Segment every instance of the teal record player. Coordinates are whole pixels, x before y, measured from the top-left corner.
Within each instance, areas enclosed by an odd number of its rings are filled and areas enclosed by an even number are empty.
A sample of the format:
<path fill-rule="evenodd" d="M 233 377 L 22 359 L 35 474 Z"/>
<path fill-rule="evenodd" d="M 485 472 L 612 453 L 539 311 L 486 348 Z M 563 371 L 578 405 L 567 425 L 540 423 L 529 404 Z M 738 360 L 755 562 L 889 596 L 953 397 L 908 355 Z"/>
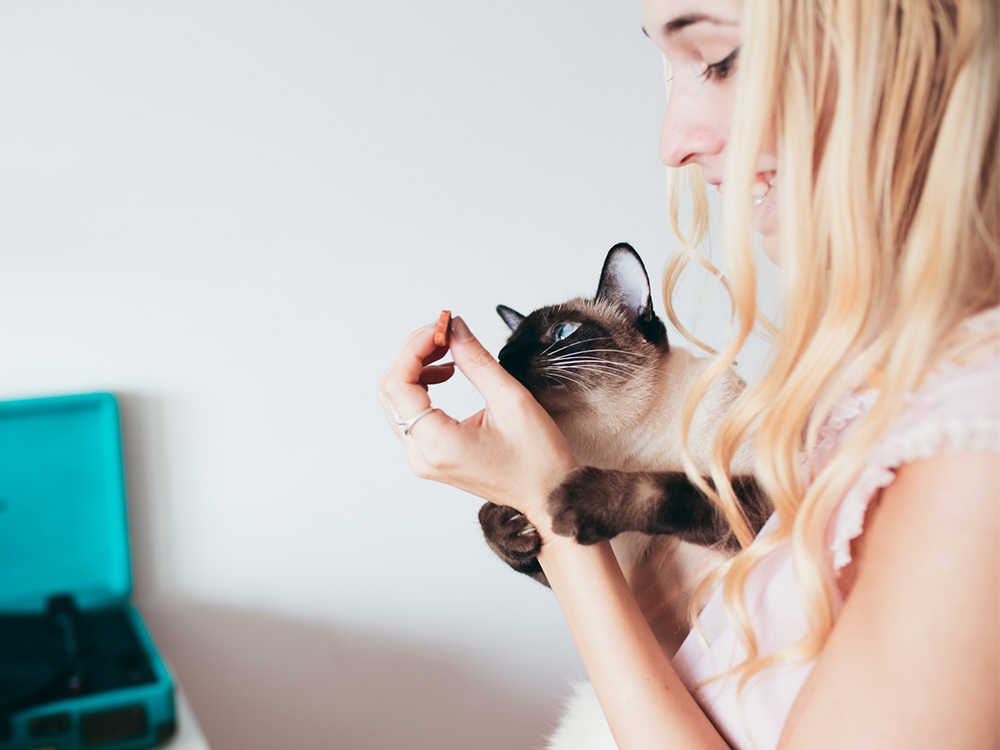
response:
<path fill-rule="evenodd" d="M 173 681 L 131 601 L 131 575 L 124 475 L 117 401 L 109 394 L 80 395 L 0 402 L 0 750 L 139 750 L 161 744 L 173 734 L 175 726 Z"/>

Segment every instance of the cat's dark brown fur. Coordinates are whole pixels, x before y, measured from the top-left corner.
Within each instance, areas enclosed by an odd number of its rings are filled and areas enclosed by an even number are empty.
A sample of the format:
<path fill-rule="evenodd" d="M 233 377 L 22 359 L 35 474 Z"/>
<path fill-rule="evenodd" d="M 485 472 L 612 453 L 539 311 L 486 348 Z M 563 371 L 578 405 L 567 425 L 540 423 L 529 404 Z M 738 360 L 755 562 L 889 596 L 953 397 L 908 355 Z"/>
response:
<path fill-rule="evenodd" d="M 555 531 L 587 545 L 611 538 L 630 583 L 644 576 L 659 550 L 680 542 L 704 548 L 705 554 L 720 561 L 736 551 L 736 541 L 723 513 L 690 482 L 683 471 L 680 448 L 680 413 L 686 394 L 708 360 L 669 347 L 663 324 L 653 312 L 648 277 L 637 253 L 625 243 L 609 251 L 595 300 L 580 299 L 542 308 L 525 317 L 501 305 L 497 310 L 514 332 L 500 354 L 500 364 L 525 385 L 556 421 L 581 464 L 548 499 Z M 536 557 L 541 542 L 527 518 L 510 508 L 487 503 L 480 509 L 480 520 L 488 545 L 514 569 L 547 583 Z M 696 465 L 707 476 L 711 443 L 719 421 L 744 386 L 734 374 L 713 384 L 695 414 L 689 435 L 689 448 Z M 760 529 L 769 514 L 768 504 L 752 476 L 752 452 L 746 445 L 733 460 L 734 485 L 752 529 Z M 666 534 L 674 540 L 656 540 Z"/>

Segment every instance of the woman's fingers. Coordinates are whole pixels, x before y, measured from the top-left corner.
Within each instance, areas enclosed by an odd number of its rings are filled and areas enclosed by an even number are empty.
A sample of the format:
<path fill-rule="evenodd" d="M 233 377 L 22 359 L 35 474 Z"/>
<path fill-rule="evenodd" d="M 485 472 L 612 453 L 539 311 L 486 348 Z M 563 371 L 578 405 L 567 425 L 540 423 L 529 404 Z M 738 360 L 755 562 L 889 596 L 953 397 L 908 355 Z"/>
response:
<path fill-rule="evenodd" d="M 447 364 L 425 366 L 421 374 L 420 381 L 424 386 L 438 384 L 447 381 L 454 375 L 455 369 L 454 363 L 445 363 Z"/>
<path fill-rule="evenodd" d="M 431 381 L 424 381 L 425 365 L 443 356 L 444 350 L 433 343 L 434 324 L 416 330 L 400 348 L 380 382 L 379 398 L 387 417 L 400 436 L 411 437 L 416 426 L 416 420 L 435 419 L 451 420 L 439 410 L 428 411 L 431 405 L 426 382 L 433 382 L 440 372 L 450 368 L 438 366 L 431 371 Z"/>
<path fill-rule="evenodd" d="M 437 364 L 445 350 L 433 344 L 433 324 L 414 332 L 400 348 L 380 384 L 379 397 L 391 425 L 401 439 L 412 470 L 420 477 L 440 481 L 495 502 L 502 502 L 532 517 L 545 518 L 547 495 L 577 463 L 555 423 L 520 382 L 507 373 L 471 333 L 461 318 L 452 318 L 450 348 L 455 363 Z M 486 408 L 461 422 L 432 407 L 427 386 L 451 378 L 457 365 L 488 403 Z"/>
<path fill-rule="evenodd" d="M 447 347 L 436 346 L 433 352 L 423 359 L 423 364 L 426 366 L 438 361 L 447 353 L 448 349 Z"/>
<path fill-rule="evenodd" d="M 490 354 L 474 336 L 460 317 L 454 317 L 451 322 L 450 335 L 451 352 L 456 365 L 485 399 L 488 405 L 497 406 L 496 401 L 512 395 L 523 395 L 527 392 L 520 383 L 502 368 L 498 361 Z"/>

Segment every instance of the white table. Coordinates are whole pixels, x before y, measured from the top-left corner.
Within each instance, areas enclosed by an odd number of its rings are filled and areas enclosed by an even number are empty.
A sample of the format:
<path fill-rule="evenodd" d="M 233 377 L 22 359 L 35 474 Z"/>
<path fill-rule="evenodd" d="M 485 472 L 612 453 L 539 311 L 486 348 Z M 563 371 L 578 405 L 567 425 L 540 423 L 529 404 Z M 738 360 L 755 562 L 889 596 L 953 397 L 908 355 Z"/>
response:
<path fill-rule="evenodd" d="M 203 734 L 191 707 L 182 690 L 175 686 L 175 704 L 177 724 L 177 732 L 168 742 L 161 746 L 164 750 L 211 750 Z"/>

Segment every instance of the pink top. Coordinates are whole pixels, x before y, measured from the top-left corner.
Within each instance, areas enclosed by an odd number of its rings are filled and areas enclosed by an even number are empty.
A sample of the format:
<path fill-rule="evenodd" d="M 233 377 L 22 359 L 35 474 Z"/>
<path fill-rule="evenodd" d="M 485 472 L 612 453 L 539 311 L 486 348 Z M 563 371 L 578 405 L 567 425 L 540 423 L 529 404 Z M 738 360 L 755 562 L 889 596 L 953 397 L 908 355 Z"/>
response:
<path fill-rule="evenodd" d="M 834 512 L 828 532 L 833 575 L 851 561 L 851 541 L 861 534 L 868 502 L 895 479 L 895 469 L 906 463 L 944 453 L 986 450 L 1000 452 L 1000 356 L 988 356 L 966 366 L 948 366 L 932 377 L 910 400 L 904 412 L 896 420 Z M 728 742 L 735 750 L 765 750 L 776 747 L 792 706 L 814 663 L 769 668 L 753 678 L 743 692 L 744 711 L 740 712 L 735 698 L 739 675 L 717 680 L 694 690 L 700 682 L 742 661 L 747 654 L 725 613 L 720 587 L 699 616 L 705 644 L 695 630 L 690 633 L 673 659 L 674 668 Z M 809 628 L 796 588 L 790 544 L 786 542 L 758 564 L 746 581 L 745 602 L 758 640 L 759 654 L 763 657 L 799 640 Z M 879 393 L 873 390 L 850 394 L 837 404 L 821 431 L 816 457 L 818 466 L 836 452 L 872 407 Z M 1000 307 L 971 318 L 965 325 L 981 329 L 1000 328 Z M 774 514 L 758 535 L 771 534 L 779 525 Z"/>

